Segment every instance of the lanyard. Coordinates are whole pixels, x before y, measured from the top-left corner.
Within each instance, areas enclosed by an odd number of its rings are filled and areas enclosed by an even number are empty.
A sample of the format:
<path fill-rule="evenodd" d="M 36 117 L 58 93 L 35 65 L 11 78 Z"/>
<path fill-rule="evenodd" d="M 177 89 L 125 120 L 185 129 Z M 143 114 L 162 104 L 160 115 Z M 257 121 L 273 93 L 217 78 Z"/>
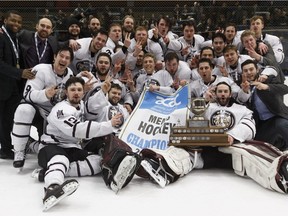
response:
<path fill-rule="evenodd" d="M 19 63 L 19 51 L 18 53 L 19 48 L 18 44 L 18 40 L 16 37 L 16 46 L 15 44 L 11 37 L 7 31 L 4 25 L 3 24 L 2 28 L 4 32 L 5 32 L 9 39 L 12 44 L 13 48 L 16 58 L 17 64 L 16 62 L 16 67 L 19 68 L 20 68 Z"/>
<path fill-rule="evenodd" d="M 36 49 L 39 62 L 39 64 L 44 55 L 47 48 L 47 40 L 48 40 L 46 37 L 45 41 L 45 45 L 43 50 L 41 54 L 41 57 L 40 55 L 38 45 L 38 36 L 37 38 L 38 35 L 36 31 L 34 38 L 35 36 L 35 45 Z"/>

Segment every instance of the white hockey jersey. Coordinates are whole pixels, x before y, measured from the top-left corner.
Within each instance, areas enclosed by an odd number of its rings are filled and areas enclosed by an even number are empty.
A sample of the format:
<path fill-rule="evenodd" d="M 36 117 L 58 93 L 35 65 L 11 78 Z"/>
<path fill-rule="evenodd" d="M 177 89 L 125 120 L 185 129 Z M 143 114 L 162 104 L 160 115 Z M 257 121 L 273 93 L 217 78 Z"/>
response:
<path fill-rule="evenodd" d="M 93 38 L 88 37 L 90 38 L 83 38 L 76 40 L 78 44 L 79 44 L 81 48 L 74 52 L 74 57 L 73 61 L 69 66 L 76 75 L 82 71 L 91 71 L 95 70 L 95 65 L 97 57 L 101 52 L 105 52 L 109 54 L 111 56 L 113 65 L 115 63 L 117 59 L 122 59 L 126 57 L 126 55 L 120 50 L 116 54 L 111 48 L 107 47 L 104 47 L 96 53 L 92 54 L 90 50 L 90 45 L 92 41 Z"/>
<path fill-rule="evenodd" d="M 35 79 L 27 80 L 23 94 L 24 99 L 29 102 L 37 106 L 43 118 L 47 116 L 54 105 L 65 98 L 65 94 L 64 90 L 66 81 L 74 74 L 70 68 L 67 68 L 65 73 L 61 76 L 57 75 L 54 71 L 52 64 L 38 64 L 31 70 L 36 72 Z M 46 98 L 45 89 L 52 86 L 56 86 L 59 90 L 55 96 L 50 99 Z"/>
<path fill-rule="evenodd" d="M 118 103 L 117 105 L 113 105 L 109 102 L 107 97 L 101 89 L 93 95 L 92 95 L 86 99 L 85 104 L 85 118 L 89 120 L 97 121 L 98 122 L 102 122 L 111 120 L 112 117 L 119 113 L 121 113 L 123 117 L 122 119 L 122 123 L 118 126 L 114 128 L 113 132 L 117 134 L 119 133 L 124 123 L 129 116 L 129 114 L 126 108 L 122 105 Z"/>
<path fill-rule="evenodd" d="M 70 104 L 66 99 L 54 106 L 47 118 L 48 124 L 45 133 L 41 137 L 41 142 L 39 148 L 39 150 L 46 145 L 54 144 L 59 146 L 63 148 L 81 148 L 81 139 L 90 139 L 96 137 L 107 135 L 113 132 L 111 121 L 104 122 L 100 123 L 95 121 L 83 121 L 84 110 L 84 106 L 82 100 L 78 108 L 76 108 Z"/>
<path fill-rule="evenodd" d="M 168 45 L 168 49 L 171 50 L 176 51 L 179 57 L 179 59 L 186 62 L 192 58 L 196 55 L 200 53 L 201 48 L 202 44 L 205 40 L 201 35 L 195 34 L 194 33 L 193 41 L 192 43 L 188 43 L 182 35 L 179 39 L 175 40 L 171 40 Z M 180 51 L 188 46 L 190 46 L 189 50 L 188 48 L 188 54 L 186 55 L 182 55 Z"/>
<path fill-rule="evenodd" d="M 217 103 L 210 103 L 209 108 L 205 111 L 204 118 L 209 120 L 211 126 L 216 126 L 225 127 L 226 133 L 230 135 L 235 139 L 243 143 L 245 140 L 250 140 L 254 138 L 256 132 L 255 123 L 253 117 L 253 112 L 245 106 L 234 103 L 230 106 L 222 106 Z"/>
<path fill-rule="evenodd" d="M 247 102 L 249 98 L 249 94 L 247 94 L 231 79 L 227 77 L 220 76 L 216 76 L 215 80 L 212 82 L 206 85 L 203 81 L 204 80 L 200 79 L 193 81 L 189 84 L 190 86 L 191 94 L 191 98 L 204 97 L 206 92 L 209 88 L 214 87 L 219 83 L 221 82 L 225 82 L 231 86 L 232 92 L 232 97 L 236 99 L 238 101 L 242 103 L 243 103 Z"/>

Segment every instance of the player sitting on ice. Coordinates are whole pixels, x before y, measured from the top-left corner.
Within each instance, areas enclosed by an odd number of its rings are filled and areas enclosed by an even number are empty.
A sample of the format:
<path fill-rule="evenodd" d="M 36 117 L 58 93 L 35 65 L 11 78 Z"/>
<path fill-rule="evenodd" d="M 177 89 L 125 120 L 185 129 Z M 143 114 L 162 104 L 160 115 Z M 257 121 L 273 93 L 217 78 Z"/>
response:
<path fill-rule="evenodd" d="M 171 146 L 167 150 L 144 149 L 140 152 L 143 159 L 141 163 L 142 167 L 136 174 L 154 180 L 162 187 L 177 180 L 181 177 L 188 173 L 194 168 L 210 168 L 214 167 L 223 168 L 233 168 L 236 174 L 243 176 L 248 176 L 264 187 L 282 193 L 288 193 L 288 171 L 288 153 L 282 152 L 270 144 L 252 140 L 255 134 L 255 123 L 252 116 L 252 111 L 242 105 L 235 103 L 231 96 L 231 88 L 225 81 L 217 84 L 215 92 L 216 98 L 216 102 L 211 103 L 205 113 L 205 119 L 209 119 L 211 125 L 217 125 L 217 122 L 226 122 L 225 126 L 228 136 L 228 143 L 232 146 L 228 147 L 211 147 L 203 148 L 201 152 L 198 150 L 191 151 L 187 149 Z M 223 121 L 217 121 L 220 117 Z"/>

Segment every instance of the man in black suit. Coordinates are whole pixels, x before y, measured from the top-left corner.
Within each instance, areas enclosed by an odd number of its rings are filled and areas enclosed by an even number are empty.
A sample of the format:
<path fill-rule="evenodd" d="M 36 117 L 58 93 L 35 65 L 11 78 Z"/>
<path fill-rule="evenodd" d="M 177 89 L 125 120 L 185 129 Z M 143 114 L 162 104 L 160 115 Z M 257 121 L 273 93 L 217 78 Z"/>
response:
<path fill-rule="evenodd" d="M 276 68 L 270 67 L 264 69 L 274 70 L 274 75 L 276 72 L 277 76 L 272 75 L 268 76 L 266 80 L 259 82 L 263 78 L 259 78 L 259 70 L 256 63 L 252 60 L 246 60 L 241 64 L 243 76 L 242 88 L 247 89 L 244 91 L 251 95 L 248 105 L 250 109 L 254 111 L 254 117 L 256 124 L 256 133 L 255 140 L 258 140 L 270 143 L 278 148 L 283 151 L 288 149 L 288 108 L 285 104 L 283 100 L 283 96 L 288 93 L 288 86 L 283 83 L 281 79 L 281 73 L 277 73 Z"/>
<path fill-rule="evenodd" d="M 4 17 L 4 24 L 1 28 L 3 32 L 0 36 L 0 84 L 1 88 L 0 95 L 0 144 L 1 142 L 0 158 L 5 159 L 13 159 L 13 154 L 10 134 L 12 129 L 14 113 L 17 106 L 21 98 L 22 93 L 21 90 L 23 79 L 33 79 L 35 75 L 30 69 L 20 69 L 20 56 L 21 56 L 19 48 L 18 41 L 16 34 L 22 27 L 22 18 L 20 14 L 16 11 L 8 11 Z"/>
<path fill-rule="evenodd" d="M 19 45 L 22 52 L 24 64 L 25 68 L 31 68 L 40 63 L 53 63 L 54 55 L 59 45 L 57 37 L 52 35 L 53 30 L 53 26 L 51 20 L 47 18 L 41 18 L 36 25 L 36 32 L 27 30 L 23 30 L 19 32 Z"/>

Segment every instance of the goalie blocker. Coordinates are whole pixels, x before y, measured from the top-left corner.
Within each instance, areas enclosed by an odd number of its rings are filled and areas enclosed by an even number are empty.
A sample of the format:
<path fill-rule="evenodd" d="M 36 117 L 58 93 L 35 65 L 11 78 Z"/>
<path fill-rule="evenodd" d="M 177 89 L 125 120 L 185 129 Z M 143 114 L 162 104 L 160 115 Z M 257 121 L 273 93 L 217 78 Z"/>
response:
<path fill-rule="evenodd" d="M 259 141 L 247 141 L 244 143 L 234 144 L 230 147 L 219 147 L 219 151 L 230 154 L 232 155 L 233 167 L 236 174 L 242 176 L 247 176 L 251 178 L 264 187 L 268 189 L 276 191 L 282 193 L 288 193 L 287 187 L 288 185 L 288 152 L 283 152 L 279 150 L 272 145 L 271 144 Z"/>

